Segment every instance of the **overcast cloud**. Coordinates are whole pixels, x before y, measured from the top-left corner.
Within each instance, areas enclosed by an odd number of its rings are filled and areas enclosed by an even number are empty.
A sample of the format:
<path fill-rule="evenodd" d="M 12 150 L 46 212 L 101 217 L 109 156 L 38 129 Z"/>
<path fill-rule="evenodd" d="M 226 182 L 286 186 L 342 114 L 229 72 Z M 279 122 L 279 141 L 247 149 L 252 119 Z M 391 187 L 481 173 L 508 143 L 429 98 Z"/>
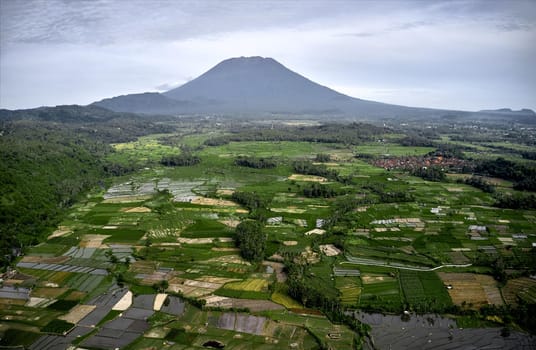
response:
<path fill-rule="evenodd" d="M 168 90 L 196 77 L 226 58 L 241 56 L 265 56 L 274 58 L 289 68 L 317 82 L 354 97 L 412 106 L 475 110 L 486 108 L 536 108 L 536 1 L 298 1 L 140 1 L 0 0 L 0 107 L 11 109 L 63 104 L 87 104 L 104 98 L 131 93 Z"/>

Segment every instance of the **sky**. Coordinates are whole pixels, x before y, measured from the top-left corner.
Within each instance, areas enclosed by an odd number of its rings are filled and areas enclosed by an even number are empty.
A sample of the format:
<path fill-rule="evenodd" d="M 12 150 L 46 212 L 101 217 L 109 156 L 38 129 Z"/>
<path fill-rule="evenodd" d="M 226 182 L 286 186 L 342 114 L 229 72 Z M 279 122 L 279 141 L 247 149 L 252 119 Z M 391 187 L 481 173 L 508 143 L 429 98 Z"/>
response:
<path fill-rule="evenodd" d="M 242 56 L 272 57 L 290 69 L 318 83 L 354 97 L 409 106 L 467 110 L 506 108 L 536 108 L 536 0 L 434 1 L 379 0 L 375 1 L 263 1 L 79 0 L 0 0 L 0 108 L 17 109 L 66 104 L 86 104 L 113 96 L 152 91 L 162 92 L 181 85 L 203 73 L 224 59 Z"/>

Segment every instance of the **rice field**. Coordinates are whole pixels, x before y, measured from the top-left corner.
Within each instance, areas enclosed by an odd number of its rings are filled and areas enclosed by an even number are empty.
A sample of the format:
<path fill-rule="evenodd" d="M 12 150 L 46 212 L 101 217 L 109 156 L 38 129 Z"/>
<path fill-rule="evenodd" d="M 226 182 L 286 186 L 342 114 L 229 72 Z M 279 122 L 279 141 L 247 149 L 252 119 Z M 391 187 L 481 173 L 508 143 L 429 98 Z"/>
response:
<path fill-rule="evenodd" d="M 36 332 L 57 317 L 76 324 L 90 308 L 83 306 L 108 292 L 116 283 L 127 287 L 135 294 L 178 293 L 190 298 L 209 302 L 204 309 L 187 304 L 185 313 L 172 319 L 163 312 L 158 312 L 150 320 L 146 335 L 133 342 L 126 349 L 203 347 L 208 341 L 219 340 L 230 349 L 277 349 L 281 348 L 314 349 L 322 342 L 336 349 L 351 349 L 355 334 L 345 326 L 332 324 L 316 310 L 309 310 L 288 295 L 284 263 L 290 258 L 302 265 L 304 278 L 309 286 L 347 307 L 361 307 L 375 310 L 433 312 L 453 304 L 473 308 L 502 302 L 500 290 L 492 277 L 473 273 L 481 267 L 470 266 L 486 247 L 521 261 L 531 261 L 528 251 L 535 242 L 535 211 L 512 211 L 493 207 L 493 197 L 465 184 L 428 182 L 396 170 L 388 172 L 354 155 L 390 156 L 423 155 L 435 149 L 428 147 L 406 147 L 392 143 L 368 143 L 357 146 L 302 142 L 237 142 L 196 150 L 202 162 L 192 167 L 171 168 L 155 165 L 162 155 L 178 151 L 175 147 L 160 145 L 157 135 L 130 143 L 115 145 L 117 153 L 110 157 L 135 164 L 148 160 L 156 162 L 151 167 L 115 179 L 106 190 L 100 189 L 76 206 L 57 230 L 57 236 L 30 249 L 18 267 L 20 272 L 32 276 L 35 286 L 30 297 L 73 301 L 64 305 L 80 304 L 72 310 L 47 310 L 44 320 L 32 320 L 37 314 L 24 305 L 9 305 L 0 315 L 37 326 Z M 265 256 L 272 261 L 257 265 L 244 260 L 233 242 L 235 227 L 243 220 L 256 215 L 262 216 L 268 238 Z M 326 166 L 344 176 L 352 175 L 349 183 L 336 183 L 320 176 L 297 174 L 289 164 L 294 159 L 314 159 L 317 153 L 331 154 L 332 159 Z M 345 195 L 328 198 L 308 198 L 303 190 L 315 182 L 330 186 L 359 201 L 333 227 L 323 227 Z M 501 291 L 507 304 L 515 305 L 519 299 L 535 303 L 536 287 L 530 278 L 509 280 Z M 259 213 L 231 201 L 233 191 L 255 192 L 267 202 L 267 209 Z M 277 157 L 279 165 L 272 169 L 254 169 L 234 166 L 234 158 L 240 156 Z M 404 192 L 413 196 L 409 201 L 382 201 L 378 189 L 386 193 Z M 472 239 L 470 226 L 485 226 L 480 241 Z M 255 315 L 220 312 L 232 308 L 250 308 Z M 197 145 L 209 136 L 188 136 L 189 143 Z M 431 272 L 442 264 L 448 266 Z"/>
<path fill-rule="evenodd" d="M 233 282 L 225 284 L 226 289 L 236 290 L 251 291 L 256 291 L 260 292 L 262 291 L 266 291 L 269 283 L 266 279 L 253 278 L 238 282 Z"/>

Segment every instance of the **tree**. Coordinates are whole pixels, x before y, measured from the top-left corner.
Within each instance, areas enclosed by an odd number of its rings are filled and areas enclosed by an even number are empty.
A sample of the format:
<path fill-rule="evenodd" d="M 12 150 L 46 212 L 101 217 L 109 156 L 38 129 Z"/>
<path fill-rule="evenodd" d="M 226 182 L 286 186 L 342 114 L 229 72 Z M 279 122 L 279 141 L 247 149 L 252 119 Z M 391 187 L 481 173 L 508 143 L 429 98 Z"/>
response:
<path fill-rule="evenodd" d="M 256 221 L 247 220 L 240 223 L 236 228 L 236 246 L 240 249 L 242 257 L 248 261 L 257 262 L 262 261 L 264 257 L 264 253 L 266 246 L 266 235 L 262 229 L 262 224 Z"/>

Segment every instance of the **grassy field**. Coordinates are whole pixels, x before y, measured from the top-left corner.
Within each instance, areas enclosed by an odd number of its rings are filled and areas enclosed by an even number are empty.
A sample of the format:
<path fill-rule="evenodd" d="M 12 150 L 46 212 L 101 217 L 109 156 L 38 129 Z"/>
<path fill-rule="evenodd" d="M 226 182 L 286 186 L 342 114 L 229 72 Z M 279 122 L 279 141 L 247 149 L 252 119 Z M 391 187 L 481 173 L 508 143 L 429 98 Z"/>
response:
<path fill-rule="evenodd" d="M 422 156 L 436 149 L 432 147 L 407 147 L 396 143 L 401 135 L 391 135 L 386 142 L 372 142 L 351 146 L 333 143 L 301 142 L 235 142 L 213 147 L 203 146 L 203 141 L 223 133 L 203 130 L 201 134 L 147 136 L 132 142 L 114 145 L 115 151 L 108 159 L 141 169 L 111 180 L 106 189 L 96 188 L 72 208 L 59 226 L 68 233 L 28 249 L 24 259 L 33 263 L 50 264 L 56 259 L 66 266 L 99 268 L 110 273 L 103 275 L 20 267 L 19 272 L 30 277 L 21 283 L 33 288 L 31 297 L 51 299 L 51 306 L 41 309 L 14 302 L 2 302 L 0 317 L 32 328 L 28 331 L 7 327 L 1 344 L 11 345 L 26 336 L 32 340 L 38 332 L 63 332 L 69 325 L 57 320 L 71 308 L 106 293 L 117 283 L 127 286 L 134 294 L 151 294 L 166 287 L 156 283 L 165 280 L 194 298 L 211 296 L 254 300 L 259 303 L 282 305 L 286 310 L 252 313 L 249 322 L 264 322 L 261 331 L 248 333 L 229 327 L 222 327 L 225 312 L 230 306 L 217 306 L 219 311 L 199 309 L 188 304 L 183 315 L 174 318 L 160 311 L 150 320 L 151 329 L 126 349 L 162 348 L 179 349 L 199 347 L 211 340 L 221 341 L 227 349 L 278 349 L 283 348 L 316 349 L 321 344 L 337 349 L 351 349 L 355 334 L 345 326 L 332 323 L 317 310 L 305 309 L 302 301 L 290 298 L 287 283 L 289 270 L 268 271 L 265 266 L 245 261 L 234 245 L 235 225 L 247 218 L 259 218 L 267 235 L 265 258 L 279 263 L 293 261 L 301 269 L 304 283 L 346 307 L 358 307 L 370 310 L 400 312 L 406 308 L 419 312 L 434 312 L 465 301 L 458 285 L 449 293 L 444 285 L 452 282 L 472 288 L 467 302 L 485 306 L 492 299 L 499 303 L 501 295 L 490 276 L 476 277 L 493 270 L 480 262 L 501 255 L 510 261 L 530 263 L 532 243 L 536 243 L 536 212 L 532 210 L 510 210 L 493 207 L 495 197 L 470 186 L 456 182 L 460 175 L 453 175 L 443 182 L 426 181 L 399 170 L 388 171 L 370 164 L 367 157 Z M 325 167 L 349 178 L 333 178 L 321 184 L 337 191 L 332 197 L 307 197 L 305 189 L 312 185 L 310 175 L 296 176 L 291 164 L 296 159 L 314 160 L 319 152 L 332 157 Z M 520 300 L 536 303 L 534 283 L 528 277 L 508 281 L 501 291 L 507 304 L 515 305 Z M 159 164 L 160 157 L 180 152 L 179 145 L 188 145 L 201 160 L 198 165 L 184 167 L 165 167 Z M 528 151 L 527 147 L 505 143 L 476 144 L 456 141 L 457 145 L 470 146 L 483 158 L 499 153 L 517 157 L 506 150 Z M 231 201 L 233 191 L 254 192 L 267 204 L 257 213 Z M 237 156 L 274 157 L 278 165 L 271 169 L 255 169 L 234 165 Z M 351 207 L 320 234 L 307 234 L 343 209 L 344 200 L 353 200 Z M 318 247 L 324 244 L 333 244 L 341 253 L 335 256 L 326 256 Z M 499 181 L 499 191 L 513 191 L 511 182 Z M 474 265 L 463 267 L 448 267 L 435 271 L 425 271 L 445 264 Z M 471 232 L 474 225 L 486 227 L 477 237 Z M 408 195 L 403 201 L 396 194 Z"/>
<path fill-rule="evenodd" d="M 406 300 L 410 307 L 421 312 L 429 312 L 435 310 L 441 310 L 453 304 L 452 303 L 446 288 L 442 281 L 439 279 L 435 272 L 420 272 L 404 270 L 399 270 L 400 282 Z"/>

